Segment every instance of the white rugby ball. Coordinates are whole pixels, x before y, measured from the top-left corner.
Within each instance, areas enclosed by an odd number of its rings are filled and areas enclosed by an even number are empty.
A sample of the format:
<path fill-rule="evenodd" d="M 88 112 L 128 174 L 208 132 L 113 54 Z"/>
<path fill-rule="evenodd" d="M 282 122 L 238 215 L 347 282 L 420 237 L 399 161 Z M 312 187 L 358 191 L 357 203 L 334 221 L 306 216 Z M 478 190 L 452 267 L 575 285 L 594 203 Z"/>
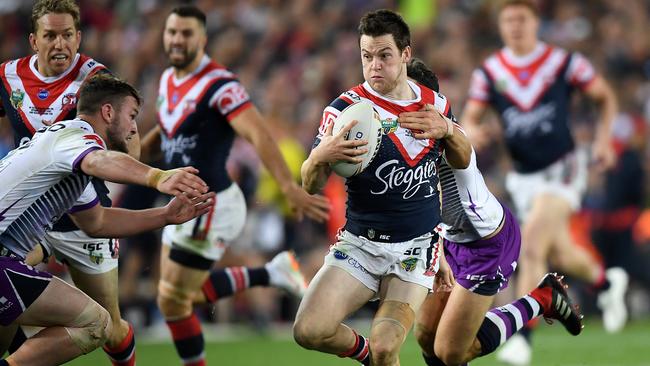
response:
<path fill-rule="evenodd" d="M 346 107 L 336 119 L 335 119 L 332 132 L 334 136 L 342 130 L 347 124 L 354 120 L 359 121 L 349 132 L 345 137 L 346 140 L 357 140 L 364 139 L 368 141 L 368 144 L 358 148 L 367 148 L 369 151 L 357 157 L 362 158 L 362 162 L 355 164 L 342 161 L 331 164 L 332 170 L 340 176 L 347 178 L 361 173 L 372 161 L 381 144 L 382 134 L 382 126 L 378 112 L 374 109 L 372 103 L 366 100 L 362 100 Z"/>

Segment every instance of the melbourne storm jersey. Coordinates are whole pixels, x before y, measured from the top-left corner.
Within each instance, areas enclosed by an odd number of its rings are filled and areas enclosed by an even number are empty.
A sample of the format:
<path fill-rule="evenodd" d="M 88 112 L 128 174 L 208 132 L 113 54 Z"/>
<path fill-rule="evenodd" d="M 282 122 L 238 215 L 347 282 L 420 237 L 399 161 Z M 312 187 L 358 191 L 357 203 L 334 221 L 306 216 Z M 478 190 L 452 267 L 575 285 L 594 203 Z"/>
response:
<path fill-rule="evenodd" d="M 372 240 L 388 242 L 406 241 L 432 231 L 440 221 L 440 208 L 438 186 L 438 167 L 442 154 L 441 140 L 419 140 L 414 138 L 410 130 L 400 127 L 397 122 L 398 115 L 403 112 L 419 111 L 425 104 L 432 104 L 442 113 L 453 119 L 449 103 L 445 97 L 421 85 L 409 81 L 410 88 L 416 95 L 415 99 L 403 101 L 386 98 L 375 92 L 367 82 L 346 91 L 325 108 L 315 145 L 318 144 L 328 125 L 333 122 L 343 109 L 349 105 L 362 99 L 372 102 L 382 121 L 383 133 L 380 148 L 372 162 L 361 174 L 348 178 L 346 182 L 348 194 L 345 229 L 356 235 L 362 235 Z"/>
<path fill-rule="evenodd" d="M 229 122 L 243 111 L 252 106 L 248 93 L 231 72 L 205 56 L 195 71 L 181 79 L 175 78 L 172 67 L 165 70 L 160 79 L 157 109 L 159 121 L 162 131 L 162 149 L 167 167 L 173 168 L 191 165 L 198 169 L 201 177 L 216 193 L 228 187 L 232 183 L 226 171 L 226 162 L 235 136 L 235 132 Z"/>
<path fill-rule="evenodd" d="M 103 140 L 95 133 L 89 124 L 81 120 L 73 120 L 61 122 L 40 130 L 34 135 L 33 139 L 10 152 L 4 159 L 0 160 L 0 213 L 0 245 L 16 254 L 23 257 L 38 243 L 61 215 L 67 212 L 74 212 L 94 207 L 98 202 L 98 198 L 90 182 L 91 177 L 83 173 L 79 168 L 83 159 L 90 151 L 106 148 Z"/>
<path fill-rule="evenodd" d="M 574 148 L 574 141 L 568 124 L 571 95 L 576 87 L 585 89 L 595 77 L 594 67 L 581 54 L 539 43 L 532 53 L 523 57 L 514 55 L 510 49 L 505 48 L 488 57 L 482 66 L 473 73 L 469 94 L 472 100 L 488 103 L 496 109 L 501 116 L 507 145 L 517 171 L 527 173 L 538 171 L 552 164 Z"/>
<path fill-rule="evenodd" d="M 499 226 L 503 218 L 504 212 L 503 207 L 489 190 L 486 185 L 482 175 L 477 166 L 475 153 L 472 148 L 470 164 L 466 169 L 452 169 L 444 158 L 440 165 L 440 183 L 442 194 L 442 221 L 440 225 L 442 229 L 441 235 L 446 239 L 458 243 L 476 241 L 493 233 Z"/>

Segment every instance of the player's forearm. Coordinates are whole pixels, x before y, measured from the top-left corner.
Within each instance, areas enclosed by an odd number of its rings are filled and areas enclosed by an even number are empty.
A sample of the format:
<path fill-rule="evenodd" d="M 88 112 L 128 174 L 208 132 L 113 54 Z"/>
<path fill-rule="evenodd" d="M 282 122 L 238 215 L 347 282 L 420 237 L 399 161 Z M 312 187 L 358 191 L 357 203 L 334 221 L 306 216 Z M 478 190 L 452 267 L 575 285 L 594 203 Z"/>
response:
<path fill-rule="evenodd" d="M 454 132 L 451 136 L 444 138 L 445 154 L 446 159 L 452 168 L 457 169 L 464 169 L 468 167 L 470 162 L 472 148 L 468 139 L 462 131 L 458 127 L 454 126 Z"/>
<path fill-rule="evenodd" d="M 117 183 L 130 184 L 136 184 L 146 186 L 151 186 L 150 182 L 152 177 L 158 170 L 140 162 L 127 154 L 113 151 L 97 150 L 90 153 L 82 160 L 81 169 L 84 173 L 101 179 Z"/>
<path fill-rule="evenodd" d="M 167 221 L 165 213 L 165 207 L 142 210 L 130 210 L 118 208 L 104 208 L 101 217 L 91 228 L 80 227 L 90 236 L 103 238 L 110 237 L 116 238 L 125 237 L 157 229 L 166 225 Z"/>
<path fill-rule="evenodd" d="M 301 170 L 302 186 L 308 193 L 313 194 L 321 191 L 325 184 L 330 173 L 330 167 L 326 164 L 317 163 L 311 156 L 302 163 Z"/>

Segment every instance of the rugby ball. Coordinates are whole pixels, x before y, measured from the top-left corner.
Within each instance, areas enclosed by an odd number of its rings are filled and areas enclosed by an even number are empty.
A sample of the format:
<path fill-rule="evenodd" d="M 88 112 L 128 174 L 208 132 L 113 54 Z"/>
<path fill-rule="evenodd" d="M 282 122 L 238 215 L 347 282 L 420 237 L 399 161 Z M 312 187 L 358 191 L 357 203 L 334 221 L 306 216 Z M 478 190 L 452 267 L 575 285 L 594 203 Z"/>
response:
<path fill-rule="evenodd" d="M 358 122 L 349 132 L 345 137 L 346 140 L 357 140 L 364 139 L 368 141 L 368 144 L 359 148 L 367 148 L 368 150 L 365 154 L 357 156 L 362 158 L 362 162 L 355 164 L 342 161 L 330 164 L 333 171 L 340 176 L 347 178 L 361 173 L 372 161 L 380 147 L 382 136 L 382 126 L 378 112 L 373 107 L 372 103 L 366 100 L 362 100 L 346 107 L 334 121 L 332 132 L 334 136 L 341 131 L 346 125 L 355 120 Z"/>

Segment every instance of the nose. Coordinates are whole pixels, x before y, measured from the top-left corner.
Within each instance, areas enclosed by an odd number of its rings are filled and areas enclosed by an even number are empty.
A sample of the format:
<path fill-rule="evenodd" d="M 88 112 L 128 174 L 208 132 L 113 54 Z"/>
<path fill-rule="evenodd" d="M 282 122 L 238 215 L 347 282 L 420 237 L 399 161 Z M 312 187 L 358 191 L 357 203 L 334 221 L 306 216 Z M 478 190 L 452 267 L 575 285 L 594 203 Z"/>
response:
<path fill-rule="evenodd" d="M 371 62 L 371 69 L 376 70 L 381 70 L 381 65 L 382 67 L 381 60 L 377 57 L 373 57 L 372 61 Z"/>
<path fill-rule="evenodd" d="M 62 49 L 63 41 L 63 37 L 62 35 L 58 35 L 55 39 L 54 41 L 54 45 L 55 49 Z"/>

